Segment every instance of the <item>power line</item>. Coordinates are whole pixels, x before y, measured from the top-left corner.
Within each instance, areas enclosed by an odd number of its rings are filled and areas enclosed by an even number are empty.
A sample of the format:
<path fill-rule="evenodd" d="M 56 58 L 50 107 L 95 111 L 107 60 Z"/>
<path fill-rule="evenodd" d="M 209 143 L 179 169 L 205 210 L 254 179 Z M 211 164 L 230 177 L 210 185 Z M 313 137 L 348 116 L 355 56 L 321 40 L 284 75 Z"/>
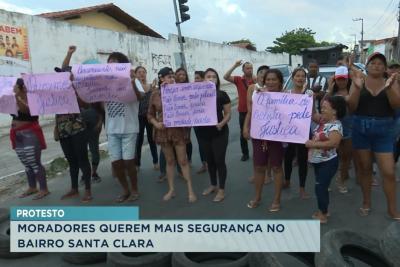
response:
<path fill-rule="evenodd" d="M 389 25 L 389 21 L 391 23 L 393 20 L 397 18 L 398 11 L 398 7 L 396 5 L 393 10 L 390 12 L 388 12 L 386 17 L 379 25 L 379 27 L 376 27 L 375 30 L 371 31 L 368 32 L 368 35 L 375 35 L 377 32 L 383 30 L 381 29 L 388 25 Z"/>
<path fill-rule="evenodd" d="M 385 14 L 386 16 L 386 12 L 393 3 L 393 0 L 391 0 L 384 10 L 380 17 L 378 19 L 373 26 L 370 27 L 367 32 L 371 32 L 373 28 L 377 26 L 377 25 L 384 16 Z"/>

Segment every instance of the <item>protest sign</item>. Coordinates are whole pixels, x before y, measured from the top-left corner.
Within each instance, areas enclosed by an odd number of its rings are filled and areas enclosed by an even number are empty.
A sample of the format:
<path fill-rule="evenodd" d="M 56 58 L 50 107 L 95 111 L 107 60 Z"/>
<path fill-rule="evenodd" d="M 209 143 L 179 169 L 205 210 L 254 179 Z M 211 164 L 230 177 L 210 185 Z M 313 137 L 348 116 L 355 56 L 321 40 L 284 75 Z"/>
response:
<path fill-rule="evenodd" d="M 200 83 L 191 83 L 169 84 L 161 88 L 162 94 L 161 92 L 163 108 L 163 122 L 165 127 L 182 127 L 205 126 L 217 125 L 216 102 L 216 88 L 214 83 L 210 82 L 202 82 Z"/>
<path fill-rule="evenodd" d="M 74 76 L 73 84 L 76 89 L 78 94 L 82 100 L 89 103 L 110 101 L 126 103 L 133 102 L 137 99 L 132 87 L 130 73 L 131 67 L 130 63 L 116 64 L 98 64 L 76 65 L 72 65 L 72 72 Z"/>
<path fill-rule="evenodd" d="M 11 114 L 17 114 L 17 106 L 15 96 L 13 90 L 13 88 L 16 83 L 17 78 L 15 77 L 10 77 L 0 76 L 0 113 Z"/>
<path fill-rule="evenodd" d="M 40 74 L 28 74 L 22 75 L 27 91 L 28 102 L 31 115 L 58 114 L 80 113 L 76 95 L 70 80 L 70 72 L 62 72 L 64 73 Z"/>
<path fill-rule="evenodd" d="M 252 138 L 257 139 L 295 143 L 304 143 L 309 139 L 310 125 L 312 114 L 313 98 L 307 95 L 301 94 L 274 93 L 266 92 L 261 92 L 253 95 L 252 102 L 252 108 L 251 129 L 250 133 Z"/>

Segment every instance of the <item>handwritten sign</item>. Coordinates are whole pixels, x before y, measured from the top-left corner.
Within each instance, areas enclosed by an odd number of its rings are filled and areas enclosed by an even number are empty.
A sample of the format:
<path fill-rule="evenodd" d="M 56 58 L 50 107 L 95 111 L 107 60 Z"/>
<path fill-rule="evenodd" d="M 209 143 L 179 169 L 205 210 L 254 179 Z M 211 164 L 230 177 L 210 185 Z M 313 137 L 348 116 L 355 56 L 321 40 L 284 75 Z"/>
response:
<path fill-rule="evenodd" d="M 163 122 L 166 127 L 181 127 L 204 126 L 217 125 L 216 100 L 216 91 L 215 84 L 210 82 L 202 82 L 200 83 L 192 83 L 170 84 L 161 88 L 162 92 L 161 91 L 163 110 Z"/>
<path fill-rule="evenodd" d="M 82 100 L 89 103 L 110 101 L 126 103 L 136 101 L 137 99 L 132 87 L 130 74 L 131 64 L 129 63 L 122 63 L 120 64 L 99 64 L 77 65 L 72 65 L 72 72 L 74 76 L 74 80 L 73 83 L 79 95 Z"/>
<path fill-rule="evenodd" d="M 17 114 L 17 106 L 15 96 L 13 90 L 13 88 L 16 83 L 17 78 L 15 77 L 8 77 L 0 76 L 0 113 L 11 114 Z"/>
<path fill-rule="evenodd" d="M 65 72 L 63 73 L 41 74 L 28 74 L 22 75 L 27 91 L 28 102 L 30 109 L 30 113 L 33 115 L 56 114 L 61 114 L 80 113 L 77 99 L 70 80 L 70 73 Z"/>
<path fill-rule="evenodd" d="M 252 108 L 251 129 L 250 134 L 252 138 L 265 140 L 278 141 L 293 143 L 304 143 L 309 139 L 310 125 L 312 114 L 313 99 L 307 95 L 280 93 L 275 93 L 263 92 L 254 94 L 252 100 Z"/>

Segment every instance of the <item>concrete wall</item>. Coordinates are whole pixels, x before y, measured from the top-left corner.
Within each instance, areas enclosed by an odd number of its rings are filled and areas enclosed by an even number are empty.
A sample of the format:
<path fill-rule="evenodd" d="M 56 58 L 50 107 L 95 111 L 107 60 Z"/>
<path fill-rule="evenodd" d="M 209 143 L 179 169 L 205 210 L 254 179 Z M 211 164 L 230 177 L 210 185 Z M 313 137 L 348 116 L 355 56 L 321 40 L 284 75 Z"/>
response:
<path fill-rule="evenodd" d="M 20 62 L 22 64 L 10 64 L 10 60 L 0 60 L 0 75 L 17 75 L 21 72 L 32 72 L 36 73 L 53 72 L 55 66 L 60 66 L 69 45 L 74 43 L 78 48 L 72 59 L 71 64 L 81 63 L 89 59 L 96 59 L 105 63 L 109 53 L 113 51 L 120 51 L 128 55 L 135 65 L 142 65 L 147 68 L 149 81 L 155 78 L 159 69 L 165 66 L 169 66 L 175 69 L 180 64 L 179 55 L 179 47 L 176 35 L 170 35 L 168 40 L 129 33 L 124 33 L 71 24 L 67 22 L 50 20 L 45 18 L 0 10 L 0 23 L 28 28 L 28 35 L 30 51 L 30 63 Z M 241 59 L 252 62 L 256 68 L 261 65 L 289 64 L 289 54 L 273 54 L 265 52 L 255 52 L 240 48 L 186 37 L 185 52 L 189 74 L 192 80 L 194 70 L 203 70 L 209 67 L 215 68 L 219 73 L 221 77 L 224 73 L 236 60 Z M 298 65 L 302 60 L 300 56 L 292 56 L 293 67 Z M 242 70 L 238 68 L 234 73 L 240 75 Z M 0 124 L 2 124 L 1 115 Z"/>

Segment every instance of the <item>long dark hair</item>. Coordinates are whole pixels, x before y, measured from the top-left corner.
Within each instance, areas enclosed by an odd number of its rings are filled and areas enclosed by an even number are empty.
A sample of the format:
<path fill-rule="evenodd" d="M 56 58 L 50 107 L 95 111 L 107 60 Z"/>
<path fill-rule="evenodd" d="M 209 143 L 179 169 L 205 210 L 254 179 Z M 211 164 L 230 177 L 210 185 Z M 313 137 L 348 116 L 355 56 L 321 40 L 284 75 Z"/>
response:
<path fill-rule="evenodd" d="M 307 76 L 307 74 L 304 68 L 299 67 L 299 68 L 294 69 L 291 75 L 291 76 L 293 80 L 294 76 L 298 73 L 296 72 L 303 71 L 305 75 L 306 78 Z"/>
<path fill-rule="evenodd" d="M 350 92 L 350 88 L 352 83 L 352 80 L 349 78 L 346 79 L 348 80 L 346 88 L 348 93 Z M 337 87 L 336 81 L 333 87 L 332 93 L 333 95 L 337 94 L 337 93 L 339 90 L 338 85 Z"/>
<path fill-rule="evenodd" d="M 284 82 L 283 76 L 281 71 L 277 69 L 271 69 L 267 70 L 264 76 L 263 81 L 263 82 L 265 86 L 265 82 L 268 75 L 272 73 L 276 75 L 281 84 L 281 88 L 280 89 L 284 88 L 283 87 L 283 80 Z"/>
<path fill-rule="evenodd" d="M 130 62 L 127 56 L 124 54 L 120 52 L 114 52 L 110 54 L 107 60 L 108 63 L 111 60 L 109 59 L 114 59 L 118 61 L 118 63 L 130 63 Z"/>
<path fill-rule="evenodd" d="M 189 81 L 188 72 L 183 68 L 182 67 L 178 68 L 175 72 L 175 77 L 177 73 L 181 71 L 182 71 L 184 72 L 186 76 L 186 81 L 185 79 L 184 83 L 189 83 Z"/>
<path fill-rule="evenodd" d="M 347 105 L 345 100 L 344 97 L 340 96 L 330 96 L 326 98 L 325 97 L 325 101 L 329 102 L 333 110 L 334 109 L 336 112 L 336 118 L 340 120 L 341 119 L 346 115 L 346 111 L 347 109 L 346 105 Z"/>
<path fill-rule="evenodd" d="M 205 77 L 208 71 L 209 72 L 213 72 L 215 73 L 217 78 L 216 89 L 219 90 L 220 90 L 220 79 L 218 73 L 215 69 L 211 68 L 209 68 L 205 70 L 204 75 Z"/>

